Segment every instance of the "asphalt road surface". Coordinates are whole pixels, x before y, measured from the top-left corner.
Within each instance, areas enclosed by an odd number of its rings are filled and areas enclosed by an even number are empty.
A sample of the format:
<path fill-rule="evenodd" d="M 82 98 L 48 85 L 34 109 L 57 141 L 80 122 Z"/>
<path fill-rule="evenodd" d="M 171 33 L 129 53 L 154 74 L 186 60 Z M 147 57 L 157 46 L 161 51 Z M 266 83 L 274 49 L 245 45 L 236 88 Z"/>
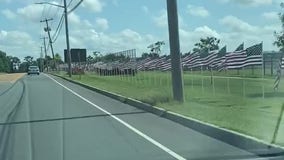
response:
<path fill-rule="evenodd" d="M 58 78 L 42 74 L 39 76 L 25 76 L 3 95 L 0 98 L 0 160 L 7 160 L 105 160 L 113 159 L 118 160 L 140 160 L 152 159 L 156 160 L 179 159 L 206 159 L 210 160 L 219 159 L 249 159 L 257 157 L 250 153 L 202 134 L 186 127 L 155 115 L 138 109 L 66 81 Z"/>
<path fill-rule="evenodd" d="M 0 80 L 0 95 L 4 94 L 4 93 L 8 88 L 12 86 L 12 83 L 8 82 L 1 82 Z"/>

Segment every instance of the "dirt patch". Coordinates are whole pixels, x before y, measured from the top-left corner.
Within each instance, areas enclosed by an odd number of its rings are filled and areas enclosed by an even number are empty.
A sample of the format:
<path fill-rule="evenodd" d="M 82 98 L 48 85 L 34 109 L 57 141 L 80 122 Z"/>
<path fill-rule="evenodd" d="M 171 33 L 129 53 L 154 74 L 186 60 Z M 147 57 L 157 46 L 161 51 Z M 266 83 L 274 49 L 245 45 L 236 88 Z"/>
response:
<path fill-rule="evenodd" d="M 15 73 L 13 74 L 0 74 L 0 82 L 9 82 L 13 83 L 17 80 L 24 76 L 26 74 L 24 73 Z"/>

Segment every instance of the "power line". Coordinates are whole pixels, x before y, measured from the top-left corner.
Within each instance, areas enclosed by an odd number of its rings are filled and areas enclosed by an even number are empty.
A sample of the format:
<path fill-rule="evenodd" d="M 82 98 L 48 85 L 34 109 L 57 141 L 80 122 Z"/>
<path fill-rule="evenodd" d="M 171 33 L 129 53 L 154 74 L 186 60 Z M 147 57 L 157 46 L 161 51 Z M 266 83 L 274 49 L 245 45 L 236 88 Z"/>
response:
<path fill-rule="evenodd" d="M 70 0 L 69 4 L 66 6 L 69 7 L 70 6 L 73 1 L 74 0 Z"/>
<path fill-rule="evenodd" d="M 49 21 L 54 20 L 51 18 L 49 19 L 45 19 L 40 21 L 41 23 L 44 22 L 46 23 L 46 28 L 45 26 L 44 31 L 48 33 L 49 41 L 52 53 L 52 56 L 54 60 L 54 53 L 53 49 L 52 42 L 50 34 L 51 29 L 50 28 L 48 22 Z"/>
<path fill-rule="evenodd" d="M 68 14 L 74 11 L 83 1 L 84 0 L 80 0 L 72 9 L 67 12 Z"/>
<path fill-rule="evenodd" d="M 52 37 L 52 42 L 54 43 L 57 39 L 58 38 L 60 33 L 62 29 L 63 23 L 64 15 L 63 13 L 59 22 L 56 30 Z"/>
<path fill-rule="evenodd" d="M 56 11 L 53 15 L 52 17 L 54 18 L 57 17 L 58 13 L 60 9 L 60 8 L 57 7 Z M 51 25 L 52 28 L 54 23 L 54 22 L 52 20 Z M 61 0 L 59 4 L 62 4 L 62 0 Z"/>
<path fill-rule="evenodd" d="M 44 4 L 41 16 L 41 18 L 39 19 L 43 19 L 44 11 L 45 13 L 46 6 Z"/>

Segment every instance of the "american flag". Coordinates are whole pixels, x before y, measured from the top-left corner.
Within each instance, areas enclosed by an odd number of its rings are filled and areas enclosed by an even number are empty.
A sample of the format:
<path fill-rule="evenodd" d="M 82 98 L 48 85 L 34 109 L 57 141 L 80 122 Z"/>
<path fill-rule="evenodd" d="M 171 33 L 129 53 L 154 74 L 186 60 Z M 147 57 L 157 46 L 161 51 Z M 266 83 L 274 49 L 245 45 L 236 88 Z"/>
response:
<path fill-rule="evenodd" d="M 282 57 L 281 60 L 281 69 L 284 69 L 284 57 Z"/>
<path fill-rule="evenodd" d="M 205 57 L 200 59 L 200 64 L 199 65 L 204 67 L 209 66 L 213 65 L 212 64 L 216 59 L 218 55 L 218 52 L 216 51 L 211 51 L 208 56 Z"/>
<path fill-rule="evenodd" d="M 198 53 L 194 53 L 190 55 L 190 59 L 189 57 L 186 61 L 183 62 L 183 67 L 185 68 L 189 68 L 187 69 L 193 68 L 200 64 L 200 55 Z"/>
<path fill-rule="evenodd" d="M 225 56 L 227 52 L 226 46 L 224 46 L 224 47 L 220 49 L 217 55 L 217 56 L 214 61 L 210 66 L 212 68 L 216 68 L 220 67 L 222 62 L 225 60 Z"/>
<path fill-rule="evenodd" d="M 241 44 L 237 47 L 235 51 L 239 51 L 244 50 L 244 43 Z"/>
<path fill-rule="evenodd" d="M 152 60 L 150 59 L 152 58 L 147 57 L 149 58 L 146 58 L 137 62 L 137 69 L 140 70 L 145 70 L 145 68 L 144 64 Z"/>
<path fill-rule="evenodd" d="M 168 59 L 161 64 L 160 66 L 160 70 L 164 71 L 171 70 L 171 58 Z"/>
<path fill-rule="evenodd" d="M 248 56 L 246 62 L 245 66 L 246 64 L 246 66 L 255 65 L 262 65 L 263 63 L 263 59 L 262 50 L 263 46 L 261 42 L 260 44 L 257 44 L 246 49 L 247 55 Z"/>
<path fill-rule="evenodd" d="M 226 69 L 237 69 L 242 68 L 248 66 L 258 65 L 262 65 L 262 43 L 251 46 L 245 50 L 237 51 L 236 51 L 229 53 L 225 56 L 225 60 L 221 63 L 221 68 Z"/>
<path fill-rule="evenodd" d="M 154 59 L 153 59 L 145 63 L 144 66 L 146 70 L 152 70 L 156 69 L 157 62 L 158 64 L 160 60 L 160 58 L 156 58 Z"/>
<path fill-rule="evenodd" d="M 182 64 L 184 68 L 188 68 L 188 69 L 192 68 L 201 67 L 211 66 L 215 61 L 218 55 L 219 54 L 215 51 L 211 51 L 206 57 L 201 57 L 201 55 L 197 53 L 194 53 L 188 56 L 189 57 L 185 60 L 183 60 Z"/>
<path fill-rule="evenodd" d="M 241 50 L 243 51 L 239 51 L 229 52 L 225 57 L 221 63 L 222 68 L 227 69 L 229 69 L 242 68 L 245 63 L 247 57 L 246 52 L 245 50 Z"/>

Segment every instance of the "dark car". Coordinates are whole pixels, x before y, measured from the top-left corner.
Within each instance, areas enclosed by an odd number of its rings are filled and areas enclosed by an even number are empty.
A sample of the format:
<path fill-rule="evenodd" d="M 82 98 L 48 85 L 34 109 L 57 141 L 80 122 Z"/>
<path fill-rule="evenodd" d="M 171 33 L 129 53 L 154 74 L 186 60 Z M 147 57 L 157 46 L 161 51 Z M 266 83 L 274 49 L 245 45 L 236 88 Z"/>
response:
<path fill-rule="evenodd" d="M 39 75 L 40 74 L 39 67 L 37 66 L 29 66 L 28 71 L 28 75 L 32 74 L 36 74 Z"/>

